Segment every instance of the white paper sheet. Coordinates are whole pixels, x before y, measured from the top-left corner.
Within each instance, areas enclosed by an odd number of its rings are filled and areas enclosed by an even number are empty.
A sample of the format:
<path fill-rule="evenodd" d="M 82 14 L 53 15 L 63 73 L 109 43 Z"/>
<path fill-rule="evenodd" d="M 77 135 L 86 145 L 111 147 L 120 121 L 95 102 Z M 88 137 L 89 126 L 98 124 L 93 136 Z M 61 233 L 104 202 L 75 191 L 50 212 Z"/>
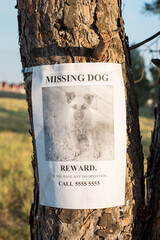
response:
<path fill-rule="evenodd" d="M 48 65 L 33 67 L 32 94 L 33 116 L 35 138 L 38 163 L 38 167 L 40 186 L 40 204 L 42 205 L 60 208 L 79 209 L 87 209 L 104 208 L 124 205 L 125 189 L 126 148 L 126 115 L 125 96 L 121 65 L 112 63 L 67 63 L 69 64 Z"/>

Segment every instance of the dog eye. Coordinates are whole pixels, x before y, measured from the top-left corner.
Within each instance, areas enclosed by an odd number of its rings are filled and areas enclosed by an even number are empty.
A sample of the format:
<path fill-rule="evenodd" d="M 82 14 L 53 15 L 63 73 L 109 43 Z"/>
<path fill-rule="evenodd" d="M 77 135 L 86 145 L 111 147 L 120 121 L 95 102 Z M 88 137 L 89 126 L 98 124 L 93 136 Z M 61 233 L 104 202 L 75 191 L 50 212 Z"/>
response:
<path fill-rule="evenodd" d="M 72 106 L 73 109 L 76 109 L 77 107 L 76 103 L 75 105 Z"/>
<path fill-rule="evenodd" d="M 86 109 L 86 105 L 82 105 L 82 109 Z"/>

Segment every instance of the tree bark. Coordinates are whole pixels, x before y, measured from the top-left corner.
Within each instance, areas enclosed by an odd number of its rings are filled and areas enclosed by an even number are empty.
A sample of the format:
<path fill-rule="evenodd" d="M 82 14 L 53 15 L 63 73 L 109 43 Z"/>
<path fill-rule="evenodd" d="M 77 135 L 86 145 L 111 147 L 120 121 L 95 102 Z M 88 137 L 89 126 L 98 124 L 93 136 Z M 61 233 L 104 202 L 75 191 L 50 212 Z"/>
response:
<path fill-rule="evenodd" d="M 137 210 L 144 202 L 143 163 L 143 158 L 139 128 L 137 99 L 134 91 L 128 44 L 125 35 L 121 13 L 121 0 L 22 0 L 18 0 L 17 6 L 18 10 L 19 36 L 21 59 L 23 68 L 40 65 L 66 63 L 87 62 L 109 62 L 122 64 L 124 82 L 126 94 L 127 118 L 127 156 L 125 206 L 112 208 L 88 210 L 73 210 L 59 209 L 41 206 L 39 204 L 39 183 L 37 167 L 37 161 L 33 126 L 31 96 L 31 74 L 24 74 L 25 87 L 27 95 L 28 108 L 31 126 L 31 132 L 33 139 L 34 154 L 32 163 L 33 165 L 35 182 L 34 191 L 34 201 L 32 205 L 30 216 L 31 239 L 45 240 L 54 239 L 78 240 L 119 239 L 141 239 L 142 229 L 142 225 L 137 215 Z"/>

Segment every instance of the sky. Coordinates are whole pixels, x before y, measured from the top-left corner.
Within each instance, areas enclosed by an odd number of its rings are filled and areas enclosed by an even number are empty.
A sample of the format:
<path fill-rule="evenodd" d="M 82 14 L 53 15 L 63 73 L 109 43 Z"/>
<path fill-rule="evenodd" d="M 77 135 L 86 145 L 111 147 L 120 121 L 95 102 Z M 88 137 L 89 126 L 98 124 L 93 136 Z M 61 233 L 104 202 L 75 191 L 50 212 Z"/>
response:
<path fill-rule="evenodd" d="M 19 83 L 23 82 L 23 76 L 21 72 L 22 68 L 20 58 L 18 40 L 18 30 L 17 13 L 17 9 L 14 8 L 16 4 L 16 0 L 2 0 L 0 8 L 0 81 L 6 81 L 10 83 Z M 130 45 L 142 41 L 160 31 L 160 20 L 159 16 L 142 14 L 143 6 L 145 1 L 139 0 L 123 0 L 122 7 L 123 18 L 125 23 L 125 28 L 126 34 L 129 38 Z M 151 57 L 158 57 L 156 56 L 152 56 L 147 49 L 144 55 L 144 49 L 152 43 L 150 43 L 140 48 L 141 52 L 144 56 L 146 60 L 146 65 L 149 66 Z M 157 46 L 156 44 L 151 47 L 154 51 Z M 147 3 L 151 3 L 153 0 L 146 0 Z M 153 43 L 156 39 L 152 41 Z"/>

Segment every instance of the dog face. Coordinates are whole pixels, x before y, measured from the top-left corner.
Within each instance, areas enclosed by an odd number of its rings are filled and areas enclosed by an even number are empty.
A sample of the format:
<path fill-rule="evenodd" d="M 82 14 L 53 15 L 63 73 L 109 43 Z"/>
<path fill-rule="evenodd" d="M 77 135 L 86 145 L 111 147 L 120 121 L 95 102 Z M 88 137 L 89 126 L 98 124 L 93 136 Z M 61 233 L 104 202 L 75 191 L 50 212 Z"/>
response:
<path fill-rule="evenodd" d="M 67 103 L 70 104 L 71 110 L 73 112 L 73 116 L 75 120 L 81 120 L 85 119 L 86 115 L 87 115 L 89 110 L 88 109 L 93 100 L 94 96 L 90 94 L 86 94 L 82 97 L 80 96 L 76 96 L 74 92 L 66 92 L 66 95 Z"/>

